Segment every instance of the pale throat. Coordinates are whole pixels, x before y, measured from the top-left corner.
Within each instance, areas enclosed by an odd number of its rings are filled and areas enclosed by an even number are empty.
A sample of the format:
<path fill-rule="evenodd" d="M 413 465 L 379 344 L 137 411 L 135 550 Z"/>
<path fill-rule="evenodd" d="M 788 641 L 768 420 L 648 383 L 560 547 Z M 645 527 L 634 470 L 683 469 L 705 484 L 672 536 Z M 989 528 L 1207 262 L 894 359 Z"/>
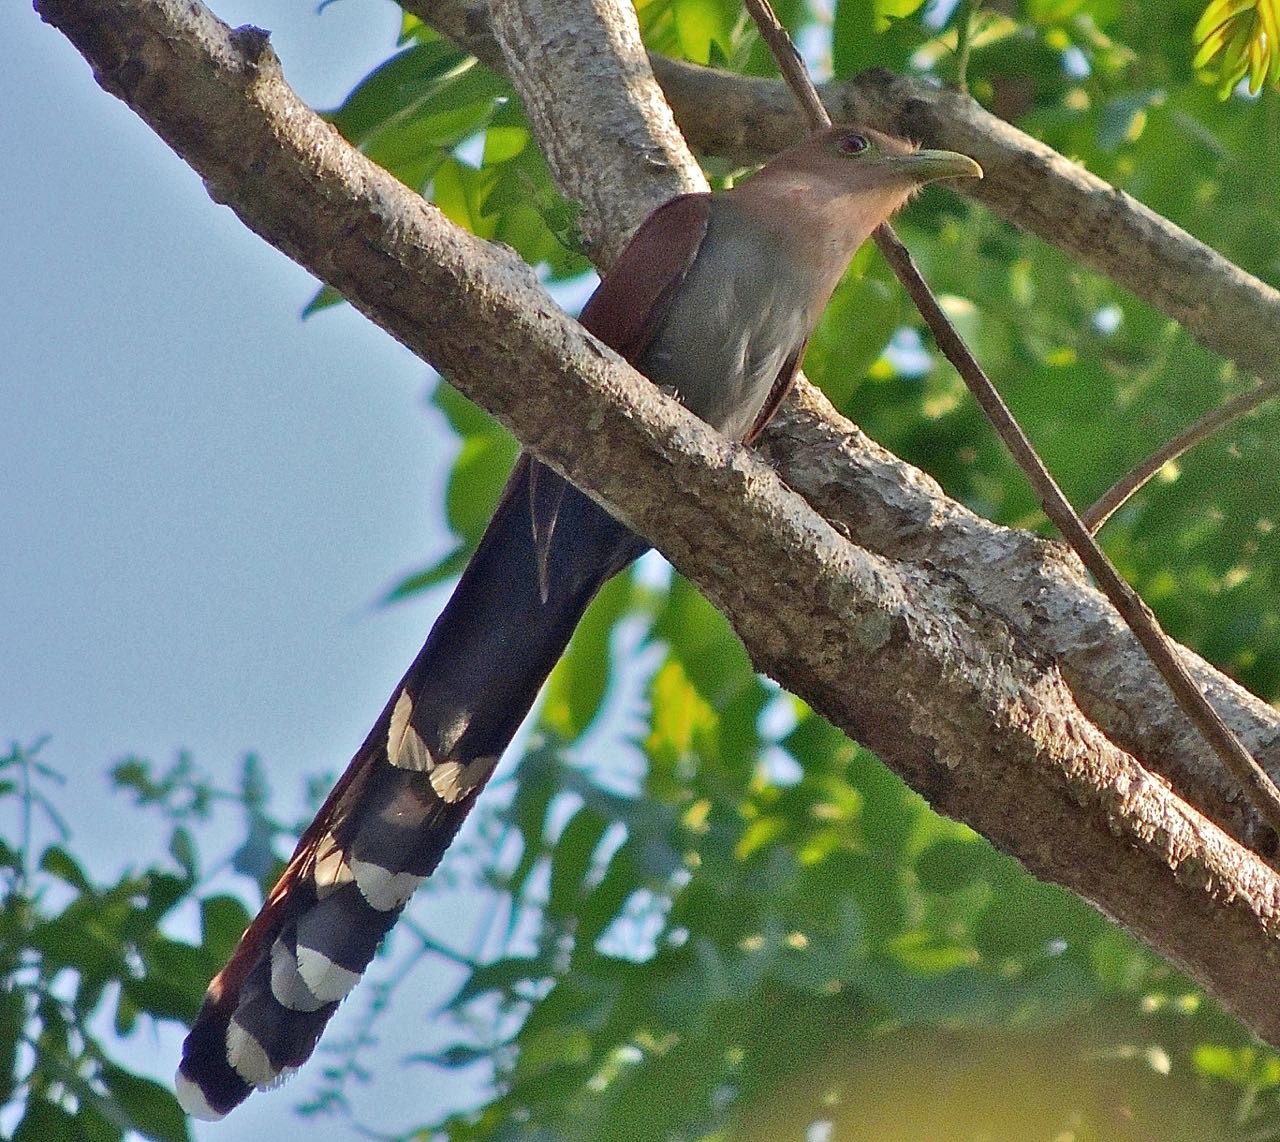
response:
<path fill-rule="evenodd" d="M 844 179 L 837 181 L 805 171 L 772 171 L 766 169 L 742 186 L 735 205 L 795 259 L 806 263 L 823 306 L 859 247 L 869 238 L 874 229 L 907 202 L 912 190 L 906 186 L 878 185 L 871 179 Z"/>

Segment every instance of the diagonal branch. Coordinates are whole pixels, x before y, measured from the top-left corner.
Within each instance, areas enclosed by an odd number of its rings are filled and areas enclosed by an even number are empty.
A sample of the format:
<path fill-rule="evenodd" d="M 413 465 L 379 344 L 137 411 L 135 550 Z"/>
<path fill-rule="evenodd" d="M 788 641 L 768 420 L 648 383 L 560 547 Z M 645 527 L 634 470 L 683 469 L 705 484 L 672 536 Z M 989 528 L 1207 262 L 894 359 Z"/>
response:
<path fill-rule="evenodd" d="M 41 0 L 41 14 L 73 40 L 106 88 L 124 99 L 204 177 L 213 194 L 260 234 L 345 293 L 360 309 L 452 378 L 557 467 L 610 502 L 627 521 L 654 539 L 729 615 L 757 663 L 839 725 L 872 745 L 943 811 L 976 826 L 1042 877 L 1074 888 L 1186 969 L 1264 1038 L 1280 1043 L 1280 878 L 1262 861 L 1142 769 L 1082 714 L 1036 624 L 1025 634 L 969 585 L 984 578 L 1017 588 L 1026 607 L 1060 606 L 1064 625 L 1083 642 L 1090 633 L 1072 615 L 1092 613 L 1096 598 L 1066 566 L 1056 568 L 1062 599 L 1047 604 L 1025 569 L 996 556 L 1031 540 L 969 519 L 923 478 L 882 462 L 869 479 L 856 475 L 856 462 L 877 453 L 845 425 L 828 456 L 839 457 L 839 482 L 827 481 L 827 495 L 875 501 L 888 497 L 921 521 L 899 558 L 845 540 L 765 464 L 722 438 L 650 386 L 552 306 L 529 271 L 508 254 L 452 227 L 440 213 L 352 150 L 288 90 L 262 32 L 228 29 L 192 0 Z M 1280 717 L 1213 677 L 1253 739 L 1280 739 Z M 957 574 L 927 555 L 974 542 L 985 554 Z M 580 423 L 592 425 L 591 448 L 582 448 Z M 1053 548 L 1039 543 L 1041 564 L 1054 563 Z M 892 523 L 874 541 L 889 547 Z"/>
<path fill-rule="evenodd" d="M 625 26 L 636 24 L 629 6 L 602 0 L 564 0 L 552 8 L 532 0 L 495 0 L 489 27 L 502 54 L 492 62 L 505 70 L 528 105 L 538 109 L 534 130 L 555 157 L 551 165 L 566 194 L 592 203 L 608 198 L 616 204 L 619 187 L 612 179 L 606 187 L 596 155 L 609 151 L 608 141 L 621 122 L 630 138 L 643 138 L 653 103 L 627 95 L 641 47 L 638 30 L 628 35 Z M 1275 784 L 1192 678 L 1146 606 L 1117 573 L 1084 527 L 977 363 L 957 335 L 895 235 L 886 226 L 875 238 L 947 352 L 1033 484 L 1050 519 L 1072 543 L 1143 647 L 1195 727 L 1209 741 L 1226 768 L 1178 788 L 1197 791 L 1207 784 L 1214 790 L 1203 802 L 1217 810 L 1232 805 L 1223 820 L 1241 820 L 1239 832 L 1272 852 L 1280 823 Z M 786 81 L 812 122 L 826 120 L 825 108 L 807 93 L 808 77 L 798 59 L 788 55 L 785 30 L 774 31 L 774 53 L 793 63 Z M 611 44 L 620 53 L 616 84 L 598 83 Z M 581 91 L 577 76 L 589 67 L 595 76 L 590 98 L 557 98 L 558 93 Z M 1200 761 L 1175 763 L 1168 771 L 1153 757 L 1154 771 L 1178 778 L 1204 767 Z M 1253 808 L 1243 812 L 1233 805 L 1237 787 L 1250 791 Z M 614 92 L 605 115 L 596 114 L 595 99 L 601 90 Z M 665 138 L 666 120 L 659 120 L 654 135 Z M 576 145 L 566 148 L 557 140 L 572 137 Z M 600 226 L 599 214 L 587 213 Z"/>
<path fill-rule="evenodd" d="M 1273 830 L 1280 833 L 1280 792 L 1263 766 L 1253 757 L 1197 685 L 1152 611 L 1138 593 L 1123 579 L 1068 500 L 962 337 L 945 315 L 932 291 L 912 265 L 910 274 L 898 273 L 946 357 L 954 364 L 999 435 L 1033 485 L 1045 514 L 1075 551 L 1134 634 L 1167 683 L 1176 700 Z M 893 252 L 895 272 L 900 262 L 911 266 L 910 256 L 900 244 Z"/>
<path fill-rule="evenodd" d="M 1117 510 L 1158 473 L 1160 469 L 1225 427 L 1240 419 L 1280 393 L 1280 379 L 1260 384 L 1208 411 L 1185 429 L 1175 435 L 1117 481 L 1083 514 L 1082 518 L 1091 533 L 1096 534 Z"/>

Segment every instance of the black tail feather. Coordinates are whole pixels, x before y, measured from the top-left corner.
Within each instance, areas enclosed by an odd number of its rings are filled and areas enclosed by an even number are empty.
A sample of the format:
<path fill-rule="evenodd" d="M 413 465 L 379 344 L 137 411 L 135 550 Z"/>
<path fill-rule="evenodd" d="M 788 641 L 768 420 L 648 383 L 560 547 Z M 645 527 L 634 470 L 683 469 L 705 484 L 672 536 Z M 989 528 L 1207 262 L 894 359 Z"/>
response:
<path fill-rule="evenodd" d="M 435 869 L 598 588 L 646 549 L 644 542 L 556 474 L 525 457 L 514 471 L 497 512 L 443 614 L 365 742 L 302 839 L 284 873 L 223 971 L 214 980 L 185 1044 L 176 1084 L 183 1107 L 195 1117 L 221 1118 L 255 1089 L 273 1085 L 309 1057 L 330 1016 L 360 977 L 417 884 Z M 536 510 L 554 504 L 554 520 L 534 520 Z"/>

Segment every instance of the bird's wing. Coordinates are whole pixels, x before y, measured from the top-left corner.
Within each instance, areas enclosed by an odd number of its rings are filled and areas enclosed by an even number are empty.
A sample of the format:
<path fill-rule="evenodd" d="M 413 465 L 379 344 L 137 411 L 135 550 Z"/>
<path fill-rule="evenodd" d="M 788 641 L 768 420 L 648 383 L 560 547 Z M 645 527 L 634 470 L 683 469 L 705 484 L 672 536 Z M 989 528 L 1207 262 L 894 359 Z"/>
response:
<path fill-rule="evenodd" d="M 633 365 L 638 361 L 658 331 L 674 295 L 695 260 L 708 226 L 712 197 L 705 193 L 681 195 L 655 210 L 640 227 L 582 309 L 580 321 L 585 328 Z M 549 589 L 547 571 L 550 549 L 567 484 L 563 477 L 533 460 L 529 483 L 530 502 L 538 560 L 539 590 L 545 602 Z"/>
<path fill-rule="evenodd" d="M 752 445 L 774 416 L 793 386 L 801 364 L 807 344 L 807 337 L 787 359 L 780 370 L 760 411 L 744 439 L 744 443 Z"/>
<path fill-rule="evenodd" d="M 583 308 L 580 319 L 582 325 L 626 359 L 634 364 L 654 337 L 675 292 L 696 258 L 707 228 L 711 207 L 711 195 L 703 193 L 679 196 L 655 210 L 639 228 Z"/>

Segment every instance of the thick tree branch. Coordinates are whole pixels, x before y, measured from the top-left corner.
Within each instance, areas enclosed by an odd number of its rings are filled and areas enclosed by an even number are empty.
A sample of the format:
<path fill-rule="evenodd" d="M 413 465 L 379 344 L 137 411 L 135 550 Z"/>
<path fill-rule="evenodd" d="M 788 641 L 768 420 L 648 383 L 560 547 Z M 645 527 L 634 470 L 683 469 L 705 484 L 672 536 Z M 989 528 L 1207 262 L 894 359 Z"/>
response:
<path fill-rule="evenodd" d="M 598 263 L 610 263 L 634 228 L 656 207 L 681 193 L 707 190 L 706 180 L 685 143 L 649 67 L 633 9 L 619 10 L 605 0 L 544 0 L 494 0 L 493 19 L 505 71 L 521 93 L 524 108 L 566 198 L 581 205 L 580 225 Z M 554 9 L 554 21 L 543 14 L 546 7 Z"/>
<path fill-rule="evenodd" d="M 1280 293 L 1124 193 L 984 109 L 967 95 L 880 70 L 823 86 L 823 98 L 835 121 L 860 122 L 921 141 L 926 146 L 957 150 L 978 159 L 987 177 L 957 189 L 1120 285 L 1182 325 L 1207 348 L 1264 379 L 1280 378 Z M 653 55 L 650 61 L 683 133 L 696 150 L 745 164 L 759 161 L 796 139 L 805 130 L 804 121 L 783 81 L 740 76 Z M 490 66 L 503 69 L 482 0 L 402 0 L 402 5 Z"/>
<path fill-rule="evenodd" d="M 552 157 L 551 167 L 565 194 L 593 203 L 610 198 L 614 213 L 642 212 L 652 205 L 640 192 L 645 182 L 619 181 L 598 156 L 609 154 L 617 124 L 624 124 L 629 137 L 642 139 L 651 119 L 652 102 L 632 95 L 637 53 L 642 49 L 632 7 L 617 0 L 560 0 L 549 10 L 529 0 L 495 0 L 489 25 L 504 54 L 496 62 L 505 66 L 523 101 L 542 110 L 534 128 Z M 1177 741 L 1180 746 L 1172 758 L 1148 748 L 1143 735 L 1128 733 L 1125 745 L 1157 772 L 1177 780 L 1177 788 L 1248 844 L 1269 856 L 1276 852 L 1277 835 L 1248 798 L 1239 798 L 1240 781 L 1206 750 L 1205 744 L 1175 705 L 1130 635 L 1106 645 L 1127 650 L 1120 656 L 1104 655 L 1100 672 L 1090 668 L 1097 654 L 1075 655 L 1086 659 L 1074 676 L 1092 683 L 1093 706 L 1106 709 L 1105 698 L 1116 686 L 1115 670 L 1123 667 L 1125 679 L 1143 679 L 1143 730 L 1163 742 Z M 594 115 L 594 99 L 556 99 L 557 92 L 576 89 L 575 76 L 590 66 L 593 74 L 592 94 L 610 91 L 607 113 Z M 656 117 L 647 151 L 662 145 L 668 120 Z M 606 224 L 599 212 L 587 209 L 583 221 L 587 230 Z M 848 423 L 839 418 L 826 424 L 828 438 L 848 430 Z M 560 132 L 575 139 L 575 146 L 567 149 L 553 141 Z M 546 68 L 525 66 L 525 59 L 551 59 Z M 1113 608 L 1100 602 L 1100 612 L 1120 624 Z M 811 398 L 807 407 L 815 409 L 830 406 Z M 1280 760 L 1274 748 L 1268 756 L 1273 768 Z M 1007 621 L 1017 622 L 1016 613 L 1001 610 Z M 1272 743 L 1247 742 L 1256 756 L 1259 745 Z M 785 465 L 782 473 L 790 481 L 793 475 Z M 1122 626 L 1108 631 L 1117 636 Z"/>
<path fill-rule="evenodd" d="M 452 227 L 438 212 L 353 151 L 288 90 L 261 32 L 228 29 L 192 0 L 41 0 L 40 9 L 89 59 L 100 81 L 156 128 L 253 229 L 346 294 L 355 304 L 498 415 L 540 454 L 614 505 L 622 516 L 657 542 L 729 615 L 758 665 L 875 749 L 944 811 L 976 826 L 1042 876 L 1075 889 L 1189 971 L 1265 1039 L 1280 1043 L 1280 877 L 1112 743 L 1079 710 L 1038 624 L 1007 622 L 961 574 L 1024 584 L 1011 609 L 1046 607 L 1087 642 L 1097 597 L 1039 546 L 1043 574 L 993 561 L 1002 545 L 1032 542 L 974 521 L 915 473 L 891 489 L 917 528 L 904 542 L 916 556 L 891 557 L 848 542 L 751 453 L 726 441 L 660 394 L 558 311 L 516 259 Z M 1216 684 L 1252 739 L 1280 739 L 1280 718 L 1218 679 Z M 842 467 L 837 478 L 847 505 L 888 493 L 883 465 L 869 478 Z M 970 544 L 975 533 L 987 560 L 953 570 L 929 553 Z M 1050 573 L 1060 600 L 1036 598 Z M 893 539 L 892 515 L 870 513 Z"/>
<path fill-rule="evenodd" d="M 622 0 L 561 0 L 554 9 L 546 10 L 538 3 L 495 0 L 492 10 L 493 31 L 502 48 L 508 71 L 523 101 L 540 106 L 555 106 L 555 92 L 572 85 L 573 77 L 590 63 L 594 77 L 609 79 L 607 63 L 593 47 L 576 48 L 592 19 L 617 27 L 630 24 L 632 31 L 625 54 L 615 62 L 616 89 L 623 90 L 623 77 L 632 75 L 640 40 L 630 5 Z M 1224 771 L 1216 758 L 1204 756 L 1204 740 L 1193 729 L 1173 770 L 1212 774 L 1211 779 L 1189 784 L 1197 792 L 1204 792 L 1215 809 L 1226 810 L 1226 818 L 1265 852 L 1273 853 L 1278 839 L 1271 825 L 1258 814 L 1255 803 L 1244 799 L 1236 806 L 1240 775 Z M 546 121 L 536 124 L 542 132 L 571 129 L 581 148 L 570 153 L 567 167 L 552 161 L 552 171 L 568 194 L 599 179 L 590 155 L 608 146 L 609 135 L 589 114 L 567 112 L 568 124 Z M 1099 610 L 1117 625 L 1109 633 L 1125 635 L 1121 645 L 1135 650 L 1126 666 L 1139 669 L 1149 698 L 1159 696 L 1156 706 L 1183 736 L 1191 728 L 1187 717 L 1171 703 L 1159 673 L 1110 605 L 1099 599 Z M 561 43 L 555 67 L 546 70 L 522 67 L 516 57 L 522 52 L 537 59 L 546 44 Z M 633 119 L 643 118 L 649 106 L 633 100 L 630 107 Z M 521 42 L 513 48 L 509 25 L 514 22 L 520 25 Z M 1081 674 L 1092 681 L 1104 681 L 1085 669 Z M 983 586 L 980 576 L 972 588 L 979 594 Z M 1194 689 L 1194 683 L 1183 673 L 1182 682 Z M 540 134 L 546 147 L 553 147 L 551 140 Z M 1016 610 L 1005 620 L 1017 623 Z M 1155 772 L 1164 772 L 1155 756 Z M 1104 684 L 1098 692 L 1109 693 Z M 618 42 L 616 33 L 608 42 Z M 1214 707 L 1209 715 L 1219 717 Z"/>
<path fill-rule="evenodd" d="M 810 385 L 766 433 L 761 446 L 787 482 L 854 543 L 891 559 L 936 565 L 962 581 L 980 605 L 1057 663 L 1085 714 L 1115 742 L 1174 785 L 1178 792 L 1251 848 L 1274 858 L 1278 840 L 1172 701 L 1165 684 L 1130 631 L 1103 596 L 1090 586 L 1081 564 L 1065 544 L 991 523 L 947 497 L 932 478 L 878 446 L 833 409 L 824 396 Z M 1267 704 L 1181 647 L 1180 653 L 1195 680 L 1250 750 L 1273 774 L 1280 771 L 1280 715 Z"/>
<path fill-rule="evenodd" d="M 1280 793 L 1268 774 L 1245 747 L 1198 686 L 1144 600 L 1126 583 L 1092 536 L 1097 527 L 1087 527 L 1053 477 L 1011 411 L 917 269 L 908 250 L 885 221 L 875 232 L 875 242 L 917 307 L 942 352 L 955 367 L 1036 492 L 1044 512 L 1081 561 L 1142 646 L 1186 715 L 1273 832 L 1280 828 Z M 809 124 L 810 130 L 820 130 L 832 124 L 797 49 L 767 0 L 743 0 Z M 1115 507 L 1140 484 L 1143 469 L 1147 479 L 1175 452 L 1167 448 L 1143 463 L 1138 474 L 1125 478 L 1099 502 Z M 1255 393 L 1235 400 L 1215 418 L 1207 417 L 1183 436 L 1186 447 L 1243 408 L 1252 408 L 1264 398 Z M 1259 392 L 1274 391 L 1275 383 L 1259 386 Z M 967 13 L 962 21 L 962 38 L 968 23 Z"/>

